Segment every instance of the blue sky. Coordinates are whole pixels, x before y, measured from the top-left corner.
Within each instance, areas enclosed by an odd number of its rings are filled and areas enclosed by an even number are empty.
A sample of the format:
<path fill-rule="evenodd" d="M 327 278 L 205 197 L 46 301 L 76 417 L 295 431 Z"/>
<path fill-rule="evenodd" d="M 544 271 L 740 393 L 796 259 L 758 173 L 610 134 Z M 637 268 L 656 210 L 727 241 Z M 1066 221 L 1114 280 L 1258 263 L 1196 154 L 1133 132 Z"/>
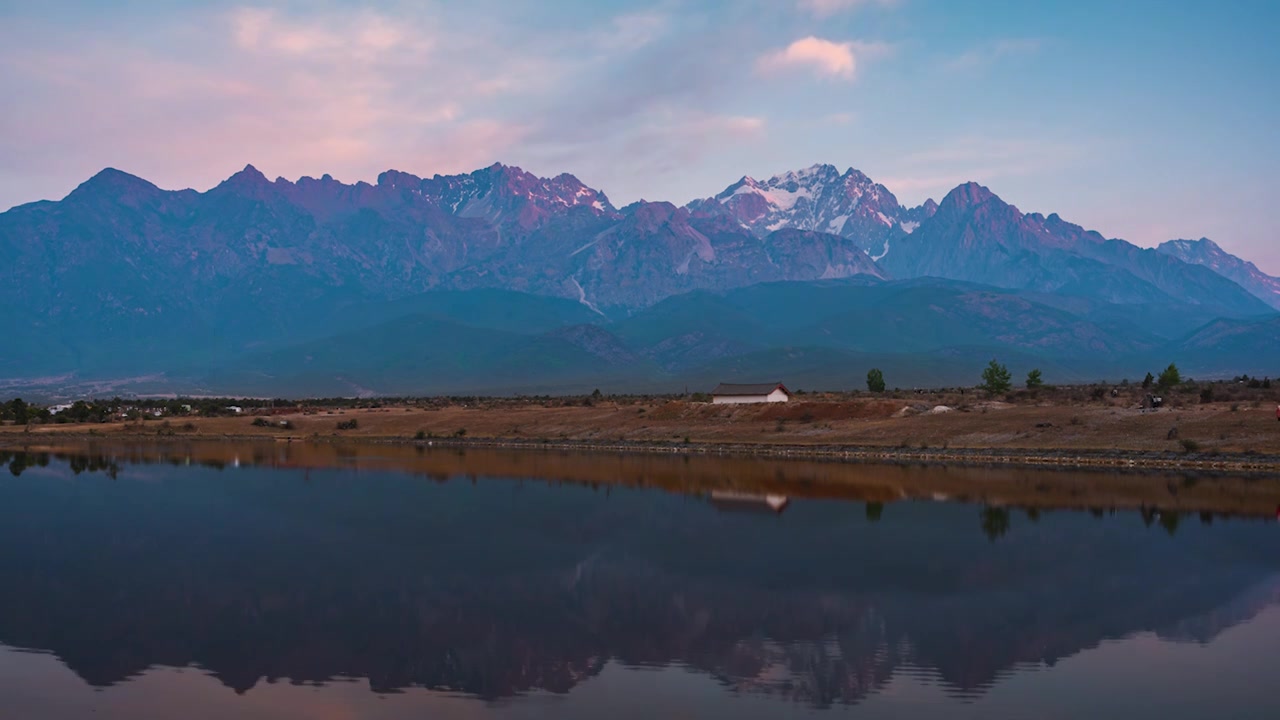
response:
<path fill-rule="evenodd" d="M 297 3 L 147 2 L 112 3 L 0 3 L 0 90 L 9 101 L 0 118 L 0 207 L 62 196 L 102 167 L 115 166 L 170 188 L 206 189 L 250 162 L 271 177 L 331 174 L 344 181 L 371 180 L 388 167 L 424 175 L 470 171 L 499 160 L 546 176 L 570 171 L 621 205 L 640 198 L 683 202 L 721 190 L 745 174 L 760 177 L 821 162 L 861 169 L 910 204 L 941 197 L 960 181 L 977 180 L 1026 211 L 1053 212 L 1110 236 L 1150 245 L 1175 237 L 1206 237 L 1280 275 L 1280 241 L 1273 216 L 1280 199 L 1280 55 L 1278 2 L 882 0 L 625 1 Z"/>

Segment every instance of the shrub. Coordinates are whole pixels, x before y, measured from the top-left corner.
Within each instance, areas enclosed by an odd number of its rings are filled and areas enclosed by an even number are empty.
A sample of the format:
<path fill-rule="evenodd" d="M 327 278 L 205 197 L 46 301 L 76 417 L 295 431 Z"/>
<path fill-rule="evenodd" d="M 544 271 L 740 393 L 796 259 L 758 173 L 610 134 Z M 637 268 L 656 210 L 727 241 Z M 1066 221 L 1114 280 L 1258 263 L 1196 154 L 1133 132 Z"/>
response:
<path fill-rule="evenodd" d="M 1180 443 L 1186 453 L 1193 453 L 1200 450 L 1200 444 L 1196 441 L 1188 438 L 1180 440 Z"/>
<path fill-rule="evenodd" d="M 358 422 L 356 418 L 344 421 L 339 421 L 336 426 L 338 430 L 353 430 L 358 428 Z"/>
<path fill-rule="evenodd" d="M 427 438 L 427 434 L 424 430 L 420 430 L 414 435 L 415 440 L 423 440 Z"/>

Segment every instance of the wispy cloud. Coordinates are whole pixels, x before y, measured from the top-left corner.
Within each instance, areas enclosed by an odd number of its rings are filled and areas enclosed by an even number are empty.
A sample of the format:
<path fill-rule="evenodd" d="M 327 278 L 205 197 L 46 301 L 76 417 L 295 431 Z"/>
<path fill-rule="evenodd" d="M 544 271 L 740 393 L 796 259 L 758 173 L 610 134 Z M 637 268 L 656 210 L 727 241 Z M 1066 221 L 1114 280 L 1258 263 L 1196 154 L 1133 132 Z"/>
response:
<path fill-rule="evenodd" d="M 1035 54 L 1043 48 L 1044 41 L 1037 38 L 1015 38 L 998 40 L 969 50 L 947 61 L 944 65 L 945 69 L 952 72 L 971 72 L 984 69 L 1006 59 L 1024 57 Z"/>
<path fill-rule="evenodd" d="M 780 71 L 800 69 L 808 70 L 822 76 L 851 80 L 855 77 L 857 66 L 853 42 L 838 43 L 813 36 L 809 36 L 793 42 L 785 48 L 763 55 L 757 62 L 757 66 L 762 72 L 771 73 Z"/>
<path fill-rule="evenodd" d="M 607 29 L 597 34 L 597 41 L 601 48 L 607 51 L 636 51 L 651 44 L 668 32 L 671 22 L 670 15 L 656 11 L 649 11 L 624 14 L 614 18 Z"/>
<path fill-rule="evenodd" d="M 886 7 L 896 5 L 899 0 L 798 0 L 798 4 L 801 9 L 819 18 L 823 18 L 860 8 L 868 6 L 881 6 Z"/>

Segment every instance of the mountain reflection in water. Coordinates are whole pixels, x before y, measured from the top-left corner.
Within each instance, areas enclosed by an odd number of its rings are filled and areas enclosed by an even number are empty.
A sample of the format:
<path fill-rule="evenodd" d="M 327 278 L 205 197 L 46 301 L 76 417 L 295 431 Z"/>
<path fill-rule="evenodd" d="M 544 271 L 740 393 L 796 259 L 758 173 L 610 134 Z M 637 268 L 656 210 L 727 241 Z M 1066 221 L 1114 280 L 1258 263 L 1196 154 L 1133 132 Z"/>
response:
<path fill-rule="evenodd" d="M 1108 641 L 1149 633 L 1159 642 L 1212 644 L 1225 630 L 1253 620 L 1280 598 L 1280 528 L 1272 521 L 1198 513 L 1193 507 L 1093 513 L 969 503 L 845 501 L 791 495 L 781 512 L 727 512 L 725 505 L 749 504 L 754 489 L 684 494 L 642 488 L 483 477 L 436 483 L 393 470 L 174 467 L 136 464 L 119 457 L 10 454 L 0 488 L 0 645 L 50 653 L 92 687 L 145 682 L 164 668 L 197 667 L 230 689 L 252 695 L 275 681 L 331 684 L 356 677 L 380 695 L 422 687 L 520 704 L 543 694 L 570 694 L 643 666 L 696 678 L 708 713 L 730 697 L 766 698 L 785 707 L 834 708 L 870 700 L 904 677 L 923 678 L 955 702 L 978 700 L 1015 674 L 1104 651 Z M 16 690 L 0 671 L 0 703 Z"/>

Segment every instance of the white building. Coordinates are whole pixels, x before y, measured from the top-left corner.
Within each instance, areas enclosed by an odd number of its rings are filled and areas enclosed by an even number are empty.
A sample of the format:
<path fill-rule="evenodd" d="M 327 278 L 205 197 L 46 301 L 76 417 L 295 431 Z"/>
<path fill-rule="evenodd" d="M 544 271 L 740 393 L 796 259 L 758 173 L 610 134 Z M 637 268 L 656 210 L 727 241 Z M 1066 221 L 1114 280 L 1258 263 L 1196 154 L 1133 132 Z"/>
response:
<path fill-rule="evenodd" d="M 736 404 L 778 402 L 787 402 L 790 398 L 791 394 L 781 382 L 775 383 L 751 384 L 734 384 L 722 383 L 713 390 L 713 404 Z"/>

